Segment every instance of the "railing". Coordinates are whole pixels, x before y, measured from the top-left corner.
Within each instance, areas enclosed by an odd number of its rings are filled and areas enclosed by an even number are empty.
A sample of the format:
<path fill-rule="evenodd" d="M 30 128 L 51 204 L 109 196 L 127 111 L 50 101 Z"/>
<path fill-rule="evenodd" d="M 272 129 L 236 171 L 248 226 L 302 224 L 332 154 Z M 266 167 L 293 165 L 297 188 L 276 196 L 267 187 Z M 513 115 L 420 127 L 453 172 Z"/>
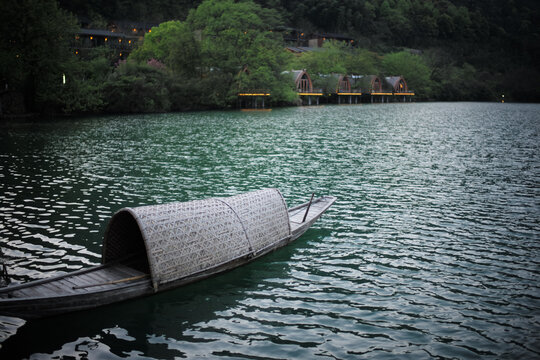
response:
<path fill-rule="evenodd" d="M 411 96 L 415 95 L 414 91 L 409 89 L 410 90 L 404 91 L 394 92 L 394 95 L 398 96 L 402 95 L 407 96 Z"/>
<path fill-rule="evenodd" d="M 337 93 L 339 95 L 347 94 L 345 95 L 356 94 L 361 95 L 362 93 L 363 92 L 359 89 L 353 89 L 349 90 L 338 90 Z"/>
<path fill-rule="evenodd" d="M 269 96 L 271 95 L 269 90 L 267 89 L 243 89 L 245 90 L 241 90 L 236 94 L 239 96 Z"/>
<path fill-rule="evenodd" d="M 303 89 L 298 89 L 296 90 L 299 95 L 307 95 L 318 96 L 322 96 L 323 94 L 323 89 L 321 88 L 314 88 L 310 90 L 312 91 L 307 91 Z"/>

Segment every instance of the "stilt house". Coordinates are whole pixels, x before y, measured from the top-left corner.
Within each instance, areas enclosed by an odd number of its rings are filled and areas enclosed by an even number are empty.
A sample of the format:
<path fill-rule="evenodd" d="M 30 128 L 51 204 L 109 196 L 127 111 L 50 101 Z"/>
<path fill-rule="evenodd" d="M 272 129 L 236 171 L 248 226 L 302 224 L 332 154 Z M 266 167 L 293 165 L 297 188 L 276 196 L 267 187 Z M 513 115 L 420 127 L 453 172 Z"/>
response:
<path fill-rule="evenodd" d="M 405 93 L 409 92 L 406 81 L 405 80 L 402 76 L 392 76 L 390 77 L 385 77 L 385 82 L 388 87 L 388 91 L 389 89 L 395 93 Z"/>
<path fill-rule="evenodd" d="M 302 93 L 312 93 L 313 91 L 313 84 L 310 75 L 304 70 L 292 70 L 291 73 L 293 76 L 295 83 L 295 87 L 297 92 Z"/>
<path fill-rule="evenodd" d="M 410 101 L 415 94 L 412 90 L 409 89 L 407 84 L 403 76 L 393 76 L 389 77 L 385 77 L 385 83 L 388 88 L 388 90 L 393 92 L 395 102 L 396 101 L 400 101 L 405 102 Z"/>
<path fill-rule="evenodd" d="M 375 75 L 353 75 L 351 78 L 351 83 L 352 89 L 359 91 L 365 94 L 378 93 L 382 92 L 382 83 L 379 77 Z"/>
<path fill-rule="evenodd" d="M 315 97 L 316 103 L 318 106 L 319 102 L 319 97 L 323 95 L 322 89 L 314 89 L 312 80 L 308 72 L 304 69 L 305 70 L 297 70 L 287 71 L 283 74 L 290 74 L 294 82 L 296 92 L 299 94 L 303 104 L 312 105 L 312 97 Z"/>

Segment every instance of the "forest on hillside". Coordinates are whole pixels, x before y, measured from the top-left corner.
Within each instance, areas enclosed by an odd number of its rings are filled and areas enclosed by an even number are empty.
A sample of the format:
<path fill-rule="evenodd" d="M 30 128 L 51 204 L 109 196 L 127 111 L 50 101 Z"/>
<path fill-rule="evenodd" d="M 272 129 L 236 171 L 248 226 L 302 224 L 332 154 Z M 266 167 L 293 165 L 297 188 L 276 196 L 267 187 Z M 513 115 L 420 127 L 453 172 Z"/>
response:
<path fill-rule="evenodd" d="M 359 39 L 360 46 L 376 51 L 386 51 L 397 46 L 425 49 L 435 47 L 446 49 L 461 58 L 482 60 L 492 54 L 504 55 L 504 60 L 537 67 L 540 53 L 540 4 L 534 0 L 366 0 L 255 0 L 262 7 L 276 10 L 279 14 L 283 25 L 310 31 L 342 33 Z M 172 0 L 157 0 L 150 2 L 142 0 L 129 1 L 123 0 L 60 0 L 60 6 L 79 16 L 89 19 L 125 19 L 141 21 L 160 22 L 171 20 L 185 20 L 190 10 L 196 8 L 202 1 Z M 487 54 L 472 54 L 485 50 Z M 506 50 L 512 50 L 511 55 Z"/>
<path fill-rule="evenodd" d="M 322 81 L 318 74 L 336 73 L 390 75 L 403 75 L 420 100 L 436 100 L 499 101 L 504 93 L 507 100 L 540 102 L 540 55 L 539 6 L 537 1 L 467 0 L 298 0 L 213 0 L 195 1 L 177 0 L 135 1 L 117 0 L 5 0 L 0 11 L 0 81 L 2 86 L 0 112 L 77 113 L 94 112 L 147 112 L 230 107 L 234 105 L 237 91 L 242 88 L 265 88 L 272 92 L 271 103 L 275 105 L 294 104 L 298 98 L 283 71 L 304 68 L 314 75 L 314 82 Z M 88 57 L 77 56 L 69 45 L 82 21 L 99 30 L 116 19 L 159 23 L 125 62 L 107 48 L 98 48 Z M 327 41 L 322 50 L 294 56 L 285 51 L 280 32 L 275 29 L 298 28 L 307 32 L 340 33 L 355 39 L 354 45 Z M 249 66 L 249 76 L 239 70 Z"/>

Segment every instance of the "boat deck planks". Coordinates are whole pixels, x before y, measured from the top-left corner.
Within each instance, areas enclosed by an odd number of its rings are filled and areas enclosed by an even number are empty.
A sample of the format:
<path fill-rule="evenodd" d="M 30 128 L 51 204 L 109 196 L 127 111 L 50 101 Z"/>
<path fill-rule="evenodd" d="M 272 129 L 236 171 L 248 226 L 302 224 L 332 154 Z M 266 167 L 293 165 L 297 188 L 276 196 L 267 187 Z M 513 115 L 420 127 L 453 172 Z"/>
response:
<path fill-rule="evenodd" d="M 314 201 L 311 205 L 305 222 L 309 222 L 314 219 L 317 218 L 320 213 L 325 207 L 328 203 L 321 201 Z M 301 224 L 307 208 L 307 206 L 303 206 L 295 210 L 291 210 L 289 214 L 289 218 L 292 226 L 295 224 Z"/>
<path fill-rule="evenodd" d="M 328 196 L 324 196 L 313 201 L 310 205 L 306 203 L 293 208 L 289 209 L 289 220 L 291 228 L 291 234 L 292 240 L 296 239 L 306 231 L 333 203 L 336 198 Z M 309 210 L 306 219 L 303 221 L 306 211 L 309 206 Z"/>
<path fill-rule="evenodd" d="M 107 267 L 103 267 L 94 271 L 69 274 L 55 281 L 43 281 L 32 286 L 26 286 L 26 284 L 15 286 L 9 291 L 0 292 L 0 298 L 21 298 L 30 297 L 34 298 L 43 297 L 55 297 L 80 294 L 91 292 L 110 290 L 125 284 L 123 282 L 117 283 L 110 283 L 115 281 L 124 280 L 130 278 L 144 276 L 144 273 L 124 265 L 120 264 L 116 264 Z"/>

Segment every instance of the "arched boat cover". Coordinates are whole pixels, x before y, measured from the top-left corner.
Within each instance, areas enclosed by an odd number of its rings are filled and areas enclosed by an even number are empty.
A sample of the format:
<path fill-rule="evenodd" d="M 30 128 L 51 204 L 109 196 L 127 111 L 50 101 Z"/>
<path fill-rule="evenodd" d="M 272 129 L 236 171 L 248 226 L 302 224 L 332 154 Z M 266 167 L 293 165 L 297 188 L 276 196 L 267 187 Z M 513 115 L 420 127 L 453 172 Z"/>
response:
<path fill-rule="evenodd" d="M 218 266 L 245 256 L 256 255 L 280 241 L 290 237 L 291 231 L 286 203 L 278 189 L 264 189 L 227 198 L 219 198 L 122 209 L 113 215 L 105 232 L 103 250 L 103 263 L 119 260 L 131 253 L 146 252 L 150 274 L 155 292 L 159 290 L 159 286 Z"/>

